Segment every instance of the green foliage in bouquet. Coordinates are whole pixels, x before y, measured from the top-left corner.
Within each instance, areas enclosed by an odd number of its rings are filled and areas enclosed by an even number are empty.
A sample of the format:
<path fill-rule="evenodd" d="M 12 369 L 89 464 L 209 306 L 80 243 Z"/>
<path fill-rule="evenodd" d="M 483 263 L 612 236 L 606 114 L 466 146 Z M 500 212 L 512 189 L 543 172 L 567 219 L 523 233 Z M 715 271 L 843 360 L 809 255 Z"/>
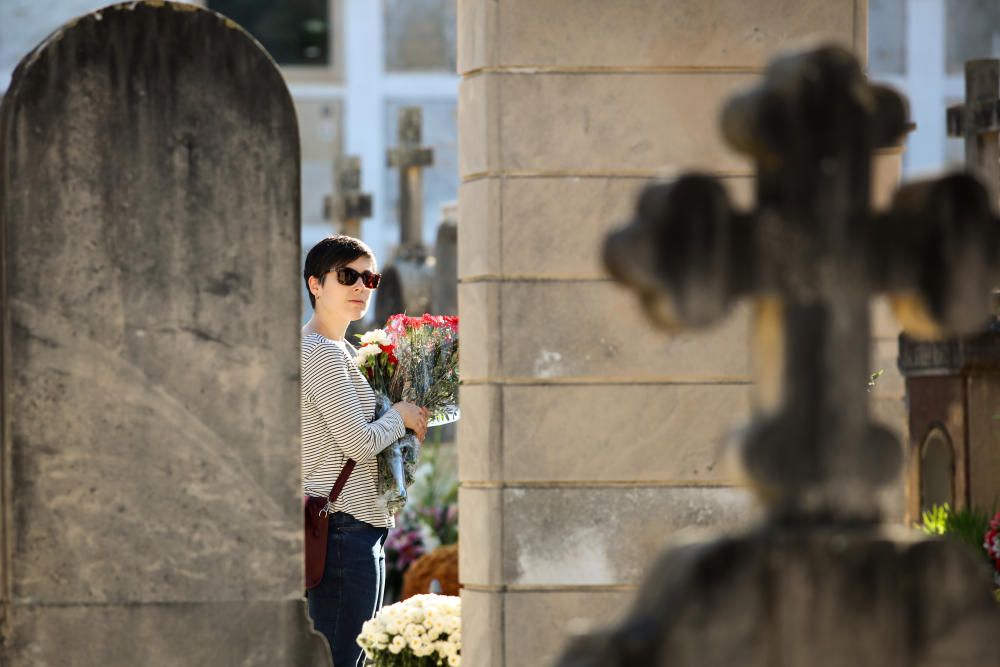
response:
<path fill-rule="evenodd" d="M 984 536 L 989 529 L 992 513 L 973 509 L 954 510 L 948 503 L 937 505 L 922 513 L 922 522 L 916 526 L 928 535 L 949 537 L 967 545 L 974 550 L 980 558 L 984 558 L 992 568 L 993 564 L 983 546 Z"/>

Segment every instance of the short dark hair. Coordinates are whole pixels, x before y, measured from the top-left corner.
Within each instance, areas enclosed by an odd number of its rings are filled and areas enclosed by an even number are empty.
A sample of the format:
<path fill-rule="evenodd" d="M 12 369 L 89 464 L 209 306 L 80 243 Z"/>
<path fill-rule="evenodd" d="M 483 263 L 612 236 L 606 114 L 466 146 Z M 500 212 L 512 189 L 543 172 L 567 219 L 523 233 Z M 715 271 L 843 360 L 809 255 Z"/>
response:
<path fill-rule="evenodd" d="M 315 297 L 309 289 L 308 283 L 309 277 L 314 276 L 318 278 L 320 284 L 324 284 L 327 273 L 334 269 L 342 267 L 361 257 L 369 257 L 374 263 L 375 259 L 374 251 L 361 240 L 347 235 L 334 235 L 323 239 L 310 250 L 306 258 L 303 275 L 311 304 L 315 309 Z"/>

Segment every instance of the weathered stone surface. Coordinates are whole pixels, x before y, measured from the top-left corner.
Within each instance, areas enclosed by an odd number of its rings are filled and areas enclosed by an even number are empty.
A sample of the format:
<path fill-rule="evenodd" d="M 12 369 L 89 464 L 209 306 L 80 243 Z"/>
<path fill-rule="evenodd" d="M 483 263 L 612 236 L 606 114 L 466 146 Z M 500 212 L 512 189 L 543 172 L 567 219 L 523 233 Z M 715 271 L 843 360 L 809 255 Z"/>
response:
<path fill-rule="evenodd" d="M 693 331 L 667 337 L 656 331 L 643 315 L 640 308 L 624 289 L 605 281 L 514 281 L 501 283 L 466 283 L 459 286 L 460 312 L 469 316 L 463 321 L 465 346 L 461 362 L 462 377 L 467 383 L 496 378 L 533 378 L 553 380 L 564 378 L 628 378 L 638 384 L 645 380 L 699 382 L 750 380 L 748 338 L 749 307 L 739 307 L 722 323 L 704 331 Z M 859 378 L 859 388 L 863 391 L 868 377 Z"/>
<path fill-rule="evenodd" d="M 597 589 L 484 591 L 465 588 L 462 592 L 463 616 L 463 663 L 484 667 L 549 665 L 557 658 L 564 646 L 566 637 L 620 618 L 635 593 L 627 589 L 615 590 Z M 469 638 L 473 627 L 476 634 Z"/>
<path fill-rule="evenodd" d="M 718 107 L 724 98 L 754 80 L 751 75 L 658 73 L 627 76 L 608 74 L 540 74 L 532 77 L 510 74 L 482 74 L 463 80 L 460 86 L 461 121 L 460 172 L 463 176 L 485 172 L 514 171 L 629 173 L 681 167 L 750 174 L 748 163 L 724 145 L 717 131 L 717 115 L 699 111 Z"/>
<path fill-rule="evenodd" d="M 500 358 L 500 309 L 499 302 L 501 286 L 494 283 L 479 282 L 458 285 L 458 300 L 462 331 L 462 349 L 459 363 L 461 376 L 464 382 L 468 382 L 474 378 L 485 378 L 488 374 L 497 372 Z"/>
<path fill-rule="evenodd" d="M 633 590 L 584 590 L 527 591 L 512 591 L 496 595 L 503 596 L 505 627 L 505 653 L 508 665 L 551 665 L 563 649 L 566 637 L 618 620 L 634 596 Z"/>
<path fill-rule="evenodd" d="M 995 631 L 1000 615 L 989 591 L 990 574 L 985 564 L 968 548 L 950 540 L 924 540 L 905 530 L 861 531 L 812 527 L 800 531 L 772 527 L 742 536 L 676 545 L 662 556 L 646 578 L 636 604 L 625 621 L 606 634 L 577 640 L 558 665 L 578 667 L 721 665 L 725 664 L 776 667 L 857 665 L 951 667 L 987 664 L 994 658 L 991 644 L 983 639 Z"/>
<path fill-rule="evenodd" d="M 493 0 L 467 0 L 459 9 L 458 70 L 462 72 L 489 66 L 611 67 L 760 68 L 778 50 L 786 47 L 789 39 L 806 36 L 856 45 L 854 50 L 864 58 L 866 39 L 864 31 L 866 3 L 856 0 L 843 0 L 805 5 L 789 0 L 774 2 L 766 0 L 705 2 L 682 0 L 666 4 L 661 0 L 625 0 L 612 3 L 548 0 L 543 4 L 527 0 L 498 3 Z M 628 35 L 616 40 L 613 35 Z"/>
<path fill-rule="evenodd" d="M 504 645 L 502 640 L 504 624 L 504 613 L 502 596 L 498 593 L 474 591 L 463 587 L 461 592 L 462 608 L 462 633 L 463 637 L 462 658 L 464 664 L 486 667 L 504 667 L 508 664 L 504 660 Z M 460 552 L 465 550 L 464 540 Z"/>
<path fill-rule="evenodd" d="M 298 600 L 277 601 L 241 600 L 197 603 L 131 604 L 113 604 L 99 607 L 28 605 L 20 606 L 12 619 L 3 664 L 12 667 L 37 667 L 51 665 L 153 665 L 165 667 L 189 667 L 196 665 L 227 667 L 274 667 L 278 665 L 297 666 L 331 664 L 328 647 L 311 633 L 304 605 Z"/>
<path fill-rule="evenodd" d="M 904 459 L 904 470 L 899 483 L 889 485 L 881 491 L 879 499 L 883 512 L 883 521 L 896 525 L 908 525 L 912 523 L 907 517 L 907 488 L 903 482 L 909 475 L 908 466 L 910 465 L 908 452 L 909 434 L 906 398 L 899 396 L 873 396 L 869 404 L 872 420 L 889 428 L 897 437 Z"/>
<path fill-rule="evenodd" d="M 458 277 L 481 276 L 500 273 L 501 227 L 495 223 L 495 216 L 500 204 L 499 198 L 501 189 L 499 180 L 490 178 L 482 178 L 459 185 L 459 219 L 462 232 L 458 238 L 459 251 L 458 256 Z"/>
<path fill-rule="evenodd" d="M 462 480 L 557 481 L 587 480 L 625 482 L 659 482 L 734 483 L 737 476 L 725 454 L 726 426 L 719 424 L 719 415 L 725 414 L 732 430 L 749 420 L 751 387 L 747 384 L 613 385 L 600 384 L 565 386 L 541 385 L 466 385 L 463 389 L 463 417 L 459 433 L 463 444 L 459 472 Z"/>
<path fill-rule="evenodd" d="M 461 236 L 460 276 L 500 275 L 507 276 L 541 276 L 558 278 L 603 277 L 607 275 L 600 257 L 600 242 L 610 230 L 622 224 L 630 215 L 639 191 L 649 180 L 644 178 L 571 177 L 538 177 L 532 178 L 480 179 L 463 184 L 460 188 L 463 214 L 462 225 L 467 232 Z M 735 202 L 743 206 L 751 206 L 753 201 L 752 181 L 748 178 L 734 177 L 724 181 Z"/>
<path fill-rule="evenodd" d="M 463 532 L 460 576 L 463 583 L 483 585 L 560 586 L 637 584 L 667 535 L 691 526 L 732 529 L 753 520 L 756 516 L 746 490 L 730 488 L 699 488 L 635 485 L 624 487 L 512 487 L 501 489 L 462 489 L 463 516 L 466 505 L 476 509 L 462 527 L 469 527 L 477 520 L 488 525 L 473 528 L 475 537 L 470 543 Z M 489 554 L 498 544 L 501 561 L 499 570 Z M 500 575 L 500 579 L 478 579 Z M 495 505 L 499 493 L 499 511 Z"/>
<path fill-rule="evenodd" d="M 475 76 L 461 81 L 459 88 L 458 107 L 459 111 L 458 124 L 461 140 L 458 153 L 459 165 L 459 176 L 464 177 L 485 172 L 488 166 L 497 162 L 495 152 L 499 144 L 499 128 L 496 122 L 495 106 L 497 99 L 497 79 L 493 77 Z"/>
<path fill-rule="evenodd" d="M 295 112 L 277 67 L 246 33 L 212 13 L 190 6 L 149 2 L 117 5 L 82 18 L 57 32 L 21 63 L 0 110 L 0 223 L 3 229 L 4 399 L 3 483 L 6 506 L 4 580 L 10 582 L 7 645 L 40 652 L 26 664 L 125 664 L 104 659 L 120 644 L 121 656 L 140 655 L 142 642 L 157 646 L 156 664 L 256 664 L 305 654 L 305 617 L 291 609 L 302 609 L 298 390 L 299 254 L 299 159 Z M 214 659 L 202 661 L 192 640 L 226 613 L 212 602 L 244 604 L 255 620 L 220 631 L 228 642 L 203 647 Z M 109 625 L 115 613 L 135 616 L 135 624 L 121 635 Z M 162 605 L 176 605 L 169 633 L 155 621 Z M 58 627 L 58 659 L 39 644 Z"/>
<path fill-rule="evenodd" d="M 462 417 L 457 424 L 457 441 L 462 443 L 457 453 L 459 481 L 495 481 L 501 473 L 502 450 L 501 445 L 502 432 L 501 427 L 502 419 L 497 417 L 502 413 L 502 386 L 491 384 L 464 384 L 461 390 L 461 403 Z"/>
<path fill-rule="evenodd" d="M 459 488 L 459 502 L 461 509 L 459 516 L 459 532 L 461 536 L 461 547 L 459 553 L 459 577 L 461 583 L 485 584 L 502 581 L 503 544 L 502 539 L 502 490 L 497 488 Z"/>

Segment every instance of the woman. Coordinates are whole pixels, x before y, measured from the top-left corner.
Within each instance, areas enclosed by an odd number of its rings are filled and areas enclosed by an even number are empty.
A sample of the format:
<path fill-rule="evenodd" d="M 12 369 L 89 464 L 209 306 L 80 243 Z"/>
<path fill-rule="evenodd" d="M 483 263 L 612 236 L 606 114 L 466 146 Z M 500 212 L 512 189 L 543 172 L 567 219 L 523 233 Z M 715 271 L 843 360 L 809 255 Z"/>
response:
<path fill-rule="evenodd" d="M 411 429 L 422 441 L 427 431 L 427 411 L 410 402 L 400 402 L 375 421 L 376 395 L 353 361 L 354 347 L 344 338 L 349 323 L 365 316 L 372 292 L 379 284 L 373 251 L 360 240 L 346 236 L 332 236 L 321 241 L 309 251 L 303 272 L 314 314 L 302 330 L 302 427 L 304 492 L 310 496 L 327 497 L 348 458 L 357 463 L 335 504 L 329 510 L 329 535 L 323 580 L 308 592 L 308 604 L 314 627 L 329 640 L 335 667 L 362 667 L 364 658 L 356 640 L 364 622 L 373 617 L 381 605 L 385 577 L 383 544 L 394 519 L 377 501 L 377 454 Z"/>

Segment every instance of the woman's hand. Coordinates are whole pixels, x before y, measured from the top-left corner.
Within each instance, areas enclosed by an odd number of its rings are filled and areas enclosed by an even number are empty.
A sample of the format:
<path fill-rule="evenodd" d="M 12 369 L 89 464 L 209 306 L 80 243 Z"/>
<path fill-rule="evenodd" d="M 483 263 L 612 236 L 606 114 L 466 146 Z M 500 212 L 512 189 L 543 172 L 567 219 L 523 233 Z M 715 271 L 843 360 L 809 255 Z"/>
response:
<path fill-rule="evenodd" d="M 427 434 L 428 410 L 408 401 L 400 401 L 392 406 L 402 416 L 405 427 L 414 432 L 419 440 L 423 442 Z"/>

